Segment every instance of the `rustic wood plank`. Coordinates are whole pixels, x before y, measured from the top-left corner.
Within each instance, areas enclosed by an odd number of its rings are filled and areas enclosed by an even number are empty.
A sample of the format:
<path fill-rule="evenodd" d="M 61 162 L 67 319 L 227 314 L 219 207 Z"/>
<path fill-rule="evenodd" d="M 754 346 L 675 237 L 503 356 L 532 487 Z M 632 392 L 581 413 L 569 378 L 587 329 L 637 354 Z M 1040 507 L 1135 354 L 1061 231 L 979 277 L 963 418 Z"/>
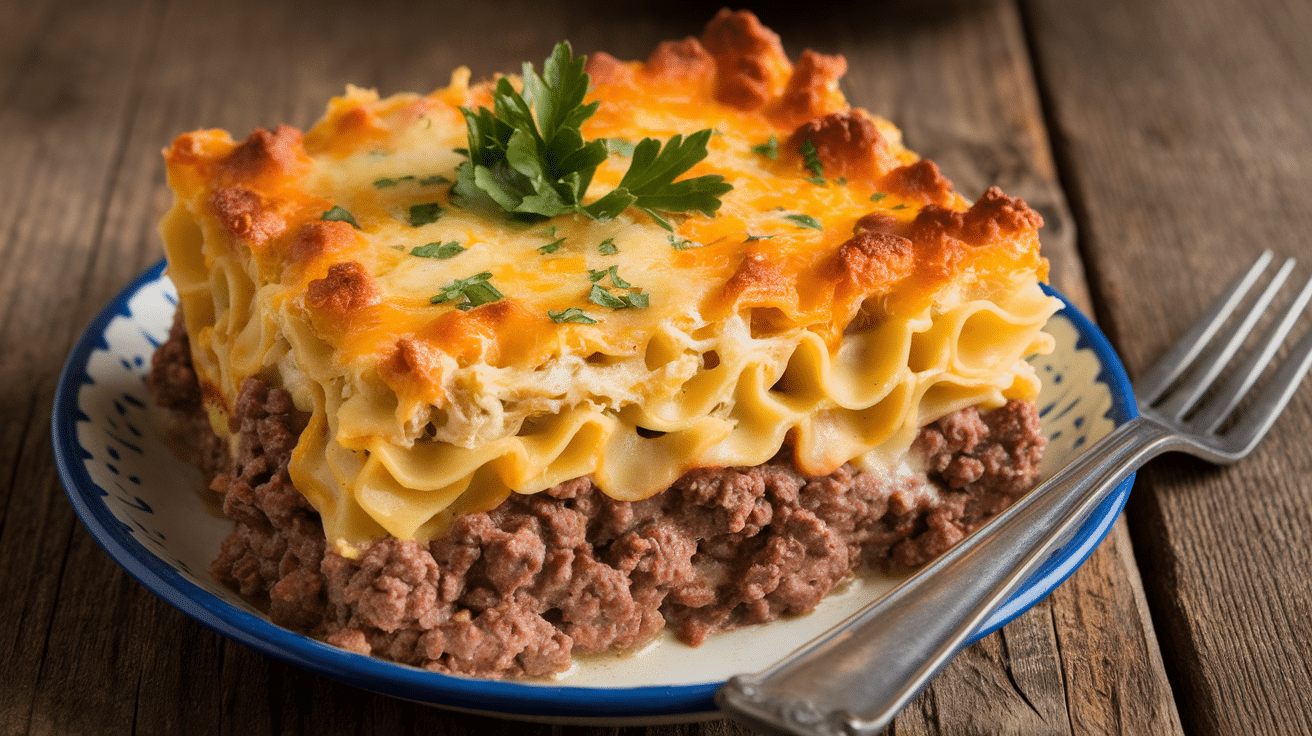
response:
<path fill-rule="evenodd" d="M 0 577 L 0 620 L 9 638 L 0 650 L 0 730 L 16 733 L 388 733 L 403 731 L 467 734 L 507 731 L 542 734 L 744 735 L 748 730 L 723 721 L 653 728 L 579 728 L 509 722 L 442 711 L 363 692 L 277 662 L 213 634 L 147 593 L 117 568 L 76 523 L 57 485 L 46 438 L 55 371 L 76 331 L 123 284 L 159 256 L 153 225 L 169 203 L 158 152 L 180 130 L 223 126 L 237 133 L 286 121 L 305 128 L 347 81 L 391 92 L 440 86 L 451 69 L 465 62 L 480 77 L 544 56 L 556 39 L 570 37 L 581 52 L 604 48 L 623 57 L 642 58 L 658 40 L 698 33 L 709 10 L 694 3 L 656 10 L 635 2 L 548 13 L 542 1 L 466 5 L 454 11 L 422 3 L 233 3 L 207 6 L 146 0 L 135 5 L 82 3 L 61 6 L 56 25 L 32 9 L 24 27 L 58 27 L 49 36 L 0 35 L 0 51 L 32 43 L 35 76 L 14 77 L 11 97 L 20 104 L 0 109 L 0 149 L 20 174 L 0 178 L 0 200 L 17 204 L 0 213 L 0 247 L 12 269 L 0 273 L 0 377 L 7 379 L 4 467 L 10 474 L 0 552 L 21 564 Z M 901 124 L 912 146 L 937 161 L 971 197 L 993 182 L 1030 200 L 1050 221 L 1045 239 L 1059 287 L 1079 299 L 1083 289 L 1072 229 L 1053 170 L 1013 3 L 998 1 L 890 4 L 811 14 L 762 13 L 794 55 L 806 46 L 846 53 L 854 68 L 847 81 L 849 98 Z M 1096 693 L 1117 692 L 1103 679 L 1125 668 L 1144 681 L 1144 692 L 1125 695 L 1160 707 L 1165 691 L 1153 665 L 1150 627 L 1132 614 L 1134 581 L 1116 542 L 1098 555 L 1108 569 L 1089 581 L 1082 570 L 1057 596 L 960 656 L 897 727 L 898 733 L 1095 732 L 1078 724 L 1112 722 L 1125 713 Z M 1127 644 L 1115 667 L 1093 672 L 1091 685 L 1071 681 L 1072 662 L 1095 648 Z M 1118 604 L 1082 614 L 1078 601 L 1106 598 Z M 1103 634 L 1072 641 L 1089 627 Z M 491 38 L 471 30 L 501 27 Z"/>
<path fill-rule="evenodd" d="M 844 17 L 815 28 L 818 46 L 825 38 L 858 39 L 842 51 L 861 60 L 861 69 L 897 70 L 893 73 L 848 75 L 849 98 L 898 123 L 912 148 L 935 160 L 967 196 L 976 196 L 993 182 L 1026 199 L 1045 216 L 1044 251 L 1053 262 L 1053 283 L 1087 312 L 1091 312 L 1076 245 L 1076 229 L 1059 185 L 1027 56 L 1021 20 L 1011 3 L 935 3 L 928 11 L 892 13 L 883 4 L 872 11 L 902 19 Z M 897 733 L 967 733 L 973 730 L 1022 733 L 1180 733 L 1171 695 L 1126 538 L 1114 533 L 1079 572 L 1053 596 L 994 635 L 964 651 L 895 723 Z M 1118 654 L 1099 658 L 1097 668 L 1082 664 L 1103 651 Z"/>
<path fill-rule="evenodd" d="M 108 718 L 132 705 L 106 689 L 78 696 L 76 689 L 59 688 L 89 670 L 113 672 L 109 627 L 86 626 L 97 618 L 121 613 L 127 577 L 115 568 L 78 525 L 56 479 L 49 441 L 50 406 L 58 373 L 69 345 L 95 303 L 101 303 L 134 267 L 128 263 L 110 282 L 83 295 L 77 291 L 98 244 L 106 183 L 122 150 L 123 124 L 145 48 L 139 30 L 152 17 L 150 3 L 88 3 L 72 12 L 61 4 L 38 3 L 14 13 L 27 37 L 0 34 L 3 58 L 18 60 L 4 71 L 5 103 L 0 109 L 0 155 L 7 164 L 0 180 L 0 252 L 7 266 L 0 275 L 0 344 L 5 345 L 0 374 L 5 390 L 0 396 L 0 456 L 6 481 L 0 490 L 0 549 L 7 566 L 0 578 L 0 683 L 0 729 L 7 733 L 64 731 L 65 711 L 96 707 Z M 68 607 L 69 595 L 84 595 L 84 605 Z"/>
<path fill-rule="evenodd" d="M 1309 77 L 1312 72 L 1312 48 L 1306 43 L 1312 8 L 1301 2 L 1210 3 L 1052 2 L 1026 1 L 1062 161 L 1084 239 L 1093 290 L 1132 374 L 1141 373 L 1232 276 L 1266 246 L 1290 254 L 1305 254 L 1312 209 L 1306 194 L 1312 184 Z M 1129 506 L 1130 526 L 1184 725 L 1199 734 L 1311 732 L 1312 699 L 1306 686 L 1312 666 L 1312 626 L 1307 571 L 1312 564 L 1312 452 L 1307 443 L 1312 392 L 1305 386 L 1265 443 L 1250 459 L 1223 471 L 1183 458 L 1164 458 L 1146 468 Z"/>

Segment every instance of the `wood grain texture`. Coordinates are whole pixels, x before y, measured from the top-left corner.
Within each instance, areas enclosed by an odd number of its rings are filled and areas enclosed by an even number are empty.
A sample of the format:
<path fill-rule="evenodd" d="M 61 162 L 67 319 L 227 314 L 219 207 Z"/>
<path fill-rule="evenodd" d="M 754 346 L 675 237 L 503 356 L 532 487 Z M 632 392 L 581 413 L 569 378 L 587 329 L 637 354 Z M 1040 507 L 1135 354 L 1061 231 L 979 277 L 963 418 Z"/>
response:
<path fill-rule="evenodd" d="M 1044 89 L 1050 98 L 1054 133 L 1082 234 L 1095 297 L 1132 374 L 1141 373 L 1202 307 L 1264 247 L 1291 255 L 1309 254 L 1312 129 L 1306 124 L 1312 114 L 1312 47 L 1307 43 L 1312 7 L 1302 2 L 1207 3 L 1177 2 L 1035 2 L 1027 2 Z M 1312 392 L 1305 386 L 1265 443 L 1248 459 L 1224 471 L 1173 456 L 1146 467 L 1127 515 L 1185 728 L 1197 734 L 1312 733 L 1312 697 L 1307 686 L 1312 665 L 1312 591 L 1307 574 L 1312 565 L 1312 450 L 1308 444 Z"/>
<path fill-rule="evenodd" d="M 544 56 L 557 39 L 570 38 L 580 52 L 605 49 L 621 57 L 643 58 L 658 41 L 697 33 L 713 9 L 698 3 L 594 3 L 584 7 L 546 0 L 480 4 L 306 2 L 201 4 L 176 0 L 86 0 L 70 3 L 0 1 L 0 80 L 7 100 L 0 110 L 0 251 L 8 268 L 0 271 L 1 459 L 6 480 L 0 494 L 0 628 L 0 733 L 388 734 L 393 733 L 731 736 L 748 730 L 723 721 L 647 728 L 569 727 L 511 722 L 432 709 L 357 690 L 280 663 L 217 636 L 146 592 L 105 555 L 75 519 L 56 478 L 48 439 L 51 402 L 59 366 L 81 328 L 122 286 L 160 257 L 154 226 L 170 202 L 158 151 L 180 131 L 221 126 L 237 133 L 285 122 L 306 128 L 347 82 L 391 92 L 439 87 L 459 63 L 483 77 Z M 903 126 L 909 145 L 937 161 L 968 197 L 995 183 L 1031 202 L 1049 221 L 1043 237 L 1058 287 L 1087 305 L 1075 230 L 1058 180 L 1031 66 L 1026 29 L 1012 2 L 877 2 L 859 5 L 821 0 L 802 14 L 773 6 L 760 10 L 794 56 L 806 47 L 847 54 L 852 69 L 845 82 L 849 99 Z M 1173 733 L 1179 731 L 1128 543 L 1115 534 L 1055 596 L 963 653 L 895 724 L 897 734 L 1040 733 Z"/>
<path fill-rule="evenodd" d="M 80 699 L 68 680 L 97 669 L 101 681 L 115 670 L 96 661 L 114 634 L 101 622 L 105 613 L 123 613 L 126 576 L 104 565 L 105 556 L 79 527 L 56 479 L 49 439 L 50 406 L 59 369 L 70 343 L 98 302 L 106 300 L 136 266 L 125 262 L 106 284 L 85 284 L 84 275 L 94 272 L 109 184 L 121 155 L 122 126 L 147 40 L 150 13 L 144 4 L 88 4 L 71 14 L 59 3 L 38 3 L 16 14 L 25 34 L 3 33 L 0 58 L 16 62 L 3 73 L 5 105 L 0 106 L 0 159 L 5 161 L 5 175 L 0 177 L 0 252 L 7 267 L 0 272 L 0 382 L 1 442 L 5 484 L 0 490 L 0 554 L 7 563 L 0 579 L 0 684 L 0 727 L 11 732 L 48 732 L 74 699 L 77 708 L 98 707 L 111 714 L 123 703 L 102 687 Z M 90 656 L 60 658 L 79 640 Z M 70 594 L 86 596 L 80 605 L 68 606 Z M 118 28 L 120 39 L 103 33 Z M 99 578 L 84 573 L 98 569 Z"/>

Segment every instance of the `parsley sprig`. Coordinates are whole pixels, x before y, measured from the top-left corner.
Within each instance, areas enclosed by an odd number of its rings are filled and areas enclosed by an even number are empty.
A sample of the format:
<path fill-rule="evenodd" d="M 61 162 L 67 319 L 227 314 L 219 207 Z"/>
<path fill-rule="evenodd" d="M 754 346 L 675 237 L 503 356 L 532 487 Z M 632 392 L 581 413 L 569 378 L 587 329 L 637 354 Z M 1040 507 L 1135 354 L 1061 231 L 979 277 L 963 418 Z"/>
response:
<path fill-rule="evenodd" d="M 517 91 L 506 77 L 498 80 L 493 95 L 493 110 L 481 106 L 477 112 L 461 107 L 468 128 L 467 160 L 457 168 L 456 194 L 470 200 L 484 195 L 512 215 L 536 219 L 577 212 L 599 220 L 610 220 L 631 206 L 641 210 L 667 229 L 673 229 L 665 217 L 672 213 L 698 212 L 713 217 L 721 204 L 719 197 L 733 188 L 719 174 L 674 181 L 706 157 L 711 130 L 706 129 L 687 136 L 675 135 L 663 144 L 655 138 L 646 138 L 634 145 L 629 168 L 615 189 L 585 206 L 582 201 L 597 168 L 609 156 L 607 139 L 585 141 L 580 125 L 597 111 L 600 102 L 583 103 L 591 78 L 584 70 L 586 57 L 574 57 L 568 42 L 559 42 L 543 65 L 543 75 L 538 75 L 529 62 L 523 65 L 523 93 Z"/>

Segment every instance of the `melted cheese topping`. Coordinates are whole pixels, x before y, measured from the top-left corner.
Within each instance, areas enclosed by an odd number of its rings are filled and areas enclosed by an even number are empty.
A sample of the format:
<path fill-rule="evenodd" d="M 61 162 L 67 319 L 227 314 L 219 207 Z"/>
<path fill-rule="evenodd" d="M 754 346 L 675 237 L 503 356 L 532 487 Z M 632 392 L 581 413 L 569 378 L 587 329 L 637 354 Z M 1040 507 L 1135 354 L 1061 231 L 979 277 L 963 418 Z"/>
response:
<path fill-rule="evenodd" d="M 241 144 L 216 130 L 181 135 L 165 153 L 176 202 L 161 226 L 214 429 L 223 437 L 242 380 L 255 375 L 287 389 L 310 419 L 289 468 L 294 482 L 321 513 L 328 538 L 344 551 L 382 535 L 424 540 L 440 534 L 458 514 L 494 507 L 511 492 L 530 493 L 585 475 L 612 497 L 633 500 L 653 495 L 693 467 L 760 464 L 789 444 L 800 469 L 822 475 L 849 461 L 891 468 L 901 459 L 919 427 L 955 409 L 1035 396 L 1039 382 L 1024 357 L 1050 348 L 1041 327 L 1058 305 L 1037 286 L 1047 273 L 1035 232 L 1039 219 L 1020 202 L 992 192 L 971 208 L 930 165 L 904 149 L 893 125 L 847 105 L 816 54 L 793 65 L 779 52 L 765 52 L 770 83 L 757 107 L 723 101 L 724 74 L 658 73 L 659 62 L 610 63 L 589 94 L 601 107 L 583 127 L 586 139 L 611 138 L 615 152 L 597 171 L 586 202 L 614 188 L 629 164 L 624 144 L 713 128 L 707 158 L 688 174 L 721 173 L 733 187 L 716 216 L 673 216 L 671 233 L 634 209 L 606 223 L 574 215 L 528 224 L 453 201 L 451 190 L 467 132 L 459 109 L 490 105 L 490 85 L 469 86 L 465 70 L 434 94 L 388 97 L 351 87 L 309 131 L 258 131 Z M 431 299 L 457 281 L 483 275 L 504 297 L 475 308 Z M 645 294 L 646 308 L 610 309 L 589 299 L 596 285 L 616 296 Z M 798 141 L 814 140 L 828 176 L 817 180 Z M 808 62 L 818 69 L 799 108 L 796 81 Z M 411 254 L 417 246 L 460 248 L 444 260 Z M 553 321 L 568 310 L 579 310 L 596 324 Z"/>

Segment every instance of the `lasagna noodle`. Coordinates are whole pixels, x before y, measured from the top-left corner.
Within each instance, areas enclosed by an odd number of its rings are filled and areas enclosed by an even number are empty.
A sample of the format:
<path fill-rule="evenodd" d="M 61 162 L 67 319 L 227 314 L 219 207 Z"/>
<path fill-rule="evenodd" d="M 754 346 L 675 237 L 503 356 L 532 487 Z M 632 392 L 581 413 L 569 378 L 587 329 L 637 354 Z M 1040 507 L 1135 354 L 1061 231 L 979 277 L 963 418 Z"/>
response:
<path fill-rule="evenodd" d="M 949 242 L 951 265 L 916 271 L 853 296 L 845 293 L 831 266 L 861 216 L 876 208 L 908 233 L 927 206 L 912 194 L 884 194 L 879 178 L 816 184 L 797 161 L 773 162 L 751 151 L 769 136 L 787 136 L 761 112 L 750 115 L 716 102 L 706 88 L 676 106 L 666 85 L 626 123 L 613 121 L 593 135 L 628 139 L 713 127 L 721 131 L 703 168 L 724 173 L 736 184 L 718 216 L 678 219 L 671 234 L 632 210 L 605 224 L 571 216 L 530 228 L 454 206 L 444 188 L 381 182 L 406 171 L 453 180 L 464 128 L 455 107 L 486 99 L 461 76 L 428 98 L 405 94 L 385 100 L 351 89 L 305 137 L 263 143 L 276 166 L 232 171 L 244 147 L 217 130 L 188 134 L 168 152 L 170 180 L 178 197 L 161 228 L 213 427 L 223 437 L 242 380 L 255 375 L 287 389 L 309 421 L 292 458 L 292 481 L 321 514 L 328 539 L 347 554 L 372 538 L 430 539 L 462 513 L 493 508 L 511 493 L 535 493 L 570 479 L 589 475 L 603 492 L 622 501 L 650 497 L 696 466 L 758 466 L 788 444 L 801 471 L 823 475 L 848 462 L 887 468 L 899 463 L 919 427 L 964 406 L 992 406 L 1037 395 L 1038 380 L 1025 358 L 1051 348 L 1042 327 L 1058 304 L 1039 287 L 1045 269 L 1032 227 L 1012 228 L 984 243 Z M 506 299 L 465 312 L 421 298 L 479 272 L 489 272 Z M 590 282 L 609 286 L 617 273 L 645 290 L 650 308 L 610 312 L 585 300 Z M 348 306 L 330 314 L 308 295 L 348 260 L 365 272 L 365 287 L 332 296 Z M 313 247 L 300 244 L 335 202 L 359 221 Z M 457 241 L 465 251 L 444 262 L 408 254 L 416 244 Z M 762 252 L 778 275 L 732 291 Z M 915 163 L 886 122 L 877 121 L 893 164 Z M 446 209 L 435 224 L 407 223 L 407 207 L 432 202 Z M 560 324 L 544 318 L 546 311 L 580 307 L 599 324 Z M 255 208 L 234 208 L 219 201 L 235 188 L 258 200 Z M 606 113 L 609 95 L 631 103 L 630 89 L 595 88 Z M 967 204 L 952 192 L 933 207 L 960 214 Z M 799 227 L 787 214 L 815 212 L 822 228 Z M 558 237 L 566 244 L 555 254 L 541 249 Z M 600 253 L 603 241 L 617 246 L 618 255 Z"/>

